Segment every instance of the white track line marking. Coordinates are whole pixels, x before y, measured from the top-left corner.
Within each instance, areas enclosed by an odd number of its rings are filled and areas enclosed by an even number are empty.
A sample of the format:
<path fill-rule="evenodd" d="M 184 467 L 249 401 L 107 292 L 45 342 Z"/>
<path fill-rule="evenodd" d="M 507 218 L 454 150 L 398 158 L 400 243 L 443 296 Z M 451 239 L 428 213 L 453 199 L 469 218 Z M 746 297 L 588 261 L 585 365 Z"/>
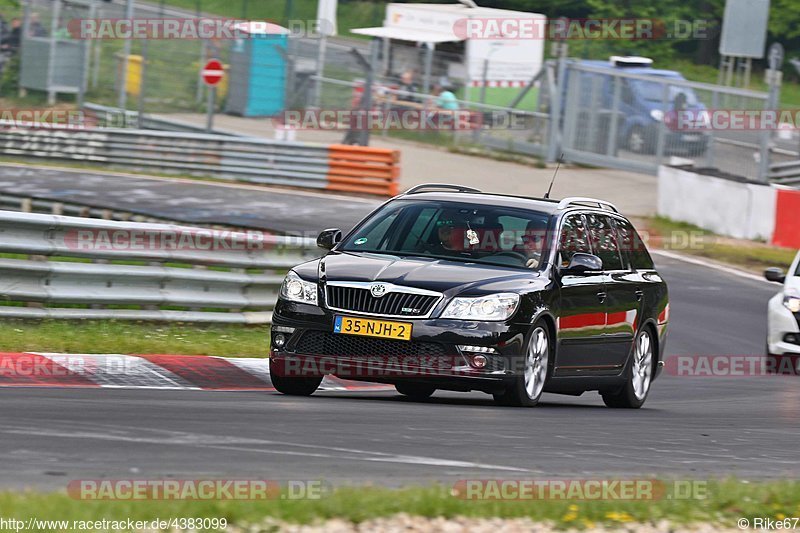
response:
<path fill-rule="evenodd" d="M 762 277 L 757 275 L 711 261 L 672 252 L 661 250 L 651 250 L 652 254 L 657 255 L 676 260 L 717 270 L 732 275 L 753 281 L 757 281 L 765 283 L 771 283 Z"/>
<path fill-rule="evenodd" d="M 167 434 L 163 437 L 131 436 L 106 432 L 78 431 L 6 427 L 0 428 L 0 433 L 55 438 L 67 438 L 86 439 L 144 444 L 191 446 L 232 451 L 277 455 L 286 455 L 369 462 L 387 462 L 412 465 L 423 465 L 453 468 L 471 468 L 476 469 L 521 472 L 530 472 L 521 468 L 423 456 L 405 455 L 363 450 L 257 439 L 248 439 L 189 433 L 171 432 L 161 430 L 155 432 Z M 111 427 L 116 432 L 121 428 Z M 302 447 L 309 451 L 299 451 Z M 142 428 L 142 432 L 150 430 Z"/>

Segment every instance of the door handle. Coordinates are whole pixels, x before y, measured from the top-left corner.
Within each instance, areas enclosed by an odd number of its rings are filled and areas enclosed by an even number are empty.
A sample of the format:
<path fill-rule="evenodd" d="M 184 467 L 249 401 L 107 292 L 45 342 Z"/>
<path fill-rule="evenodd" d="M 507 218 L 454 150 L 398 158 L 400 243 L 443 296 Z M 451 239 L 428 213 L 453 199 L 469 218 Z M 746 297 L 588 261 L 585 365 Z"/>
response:
<path fill-rule="evenodd" d="M 597 294 L 597 296 L 599 300 L 601 303 L 605 300 L 607 296 L 607 292 L 603 291 L 599 291 Z"/>
<path fill-rule="evenodd" d="M 634 294 L 635 294 L 637 301 L 641 301 L 643 297 L 644 294 L 642 290 L 640 289 L 636 289 Z"/>

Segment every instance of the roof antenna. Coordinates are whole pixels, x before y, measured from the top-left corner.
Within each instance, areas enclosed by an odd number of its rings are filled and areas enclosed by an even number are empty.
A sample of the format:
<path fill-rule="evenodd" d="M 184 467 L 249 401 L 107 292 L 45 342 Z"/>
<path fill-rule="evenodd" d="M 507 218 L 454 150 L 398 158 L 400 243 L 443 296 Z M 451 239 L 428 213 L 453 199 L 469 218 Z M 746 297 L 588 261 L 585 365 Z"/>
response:
<path fill-rule="evenodd" d="M 549 199 L 552 188 L 557 174 L 564 156 L 563 151 L 557 161 L 557 165 L 553 175 L 548 189 L 545 195 L 544 194 L 544 199 Z"/>

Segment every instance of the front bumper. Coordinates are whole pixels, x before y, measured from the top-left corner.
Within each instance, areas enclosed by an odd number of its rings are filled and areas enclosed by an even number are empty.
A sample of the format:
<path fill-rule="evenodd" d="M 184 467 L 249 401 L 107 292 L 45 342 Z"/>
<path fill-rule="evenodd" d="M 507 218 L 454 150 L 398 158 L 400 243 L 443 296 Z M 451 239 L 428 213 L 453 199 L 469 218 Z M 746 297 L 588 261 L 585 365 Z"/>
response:
<path fill-rule="evenodd" d="M 707 149 L 710 137 L 708 133 L 701 131 L 674 131 L 668 130 L 665 136 L 664 143 L 664 153 L 672 155 L 694 155 L 704 153 Z M 652 130 L 653 139 L 657 139 L 659 126 L 654 126 Z"/>
<path fill-rule="evenodd" d="M 335 316 L 340 315 L 355 316 L 314 306 L 280 300 L 274 311 L 270 354 L 272 371 L 289 376 L 303 376 L 332 374 L 347 379 L 389 383 L 405 381 L 425 382 L 440 388 L 459 391 L 482 390 L 489 392 L 500 390 L 514 377 L 529 325 L 500 322 L 478 322 L 437 318 L 423 319 L 383 319 L 413 323 L 411 339 L 407 341 L 333 333 Z M 459 348 L 459 346 L 491 348 L 492 352 L 479 354 L 486 358 L 486 365 L 480 369 L 474 363 L 474 358 L 480 352 Z M 275 343 L 275 336 L 281 334 L 284 341 L 280 347 Z"/>

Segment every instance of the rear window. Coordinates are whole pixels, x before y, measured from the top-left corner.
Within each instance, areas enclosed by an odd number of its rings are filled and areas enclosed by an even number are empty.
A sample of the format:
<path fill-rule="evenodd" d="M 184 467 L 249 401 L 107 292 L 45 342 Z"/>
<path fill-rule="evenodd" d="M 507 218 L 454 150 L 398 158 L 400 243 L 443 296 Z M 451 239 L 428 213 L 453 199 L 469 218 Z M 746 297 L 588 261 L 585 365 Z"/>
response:
<path fill-rule="evenodd" d="M 592 242 L 592 248 L 597 256 L 603 261 L 603 269 L 607 271 L 625 270 L 617 237 L 611 218 L 604 215 L 591 213 L 586 215 L 590 237 Z"/>
<path fill-rule="evenodd" d="M 615 219 L 619 236 L 619 241 L 623 251 L 628 255 L 631 267 L 637 270 L 646 270 L 654 268 L 654 264 L 650 255 L 643 241 L 630 222 L 626 220 Z"/>
<path fill-rule="evenodd" d="M 568 267 L 571 260 L 575 253 L 584 253 L 591 254 L 592 252 L 587 231 L 584 222 L 583 215 L 578 214 L 567 216 L 563 223 L 559 242 L 560 266 L 565 268 Z"/>

